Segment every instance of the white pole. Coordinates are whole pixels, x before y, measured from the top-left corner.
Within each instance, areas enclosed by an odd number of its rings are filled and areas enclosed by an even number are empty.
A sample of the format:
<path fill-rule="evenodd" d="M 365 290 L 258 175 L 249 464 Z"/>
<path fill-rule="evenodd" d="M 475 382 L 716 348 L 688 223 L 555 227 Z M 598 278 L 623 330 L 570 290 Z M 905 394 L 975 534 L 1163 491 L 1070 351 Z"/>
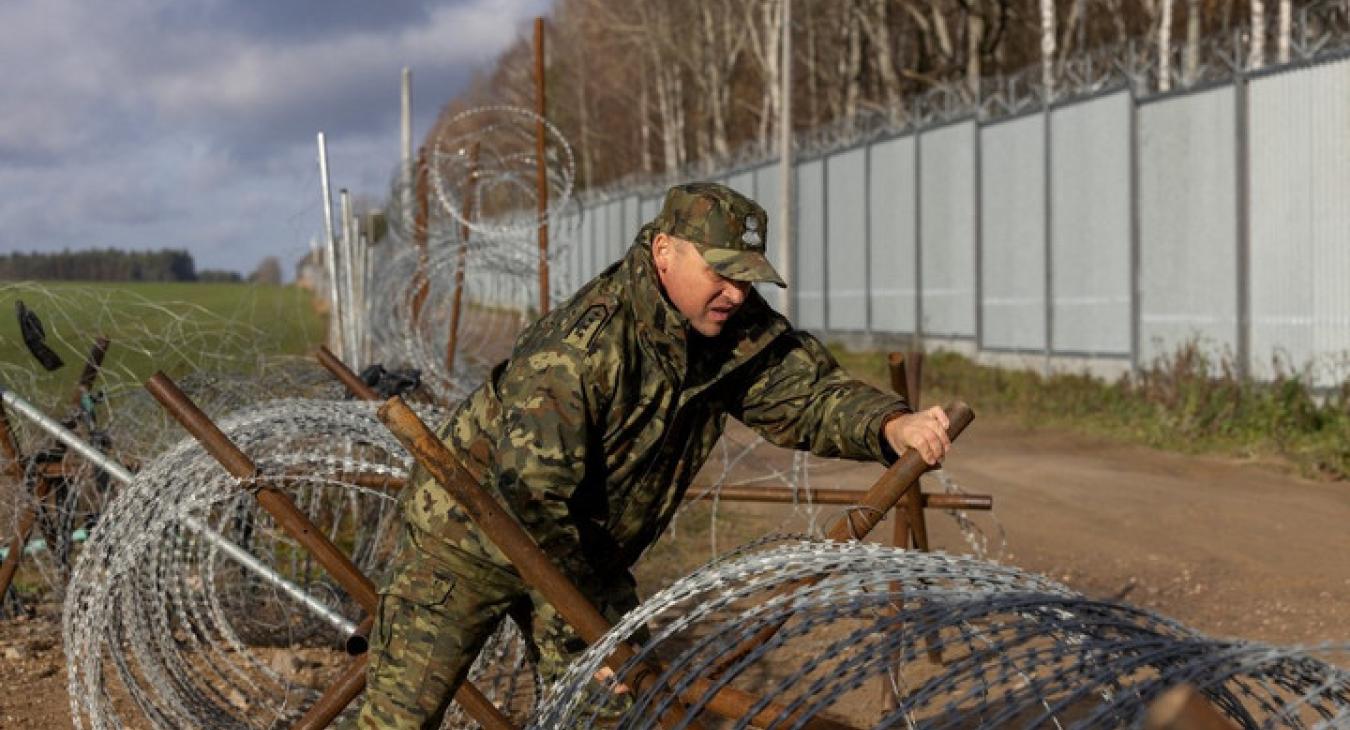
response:
<path fill-rule="evenodd" d="M 411 76 L 411 70 L 405 66 L 402 70 L 401 87 L 401 167 L 404 214 L 411 220 L 413 200 L 413 177 L 412 162 L 413 158 Z"/>
<path fill-rule="evenodd" d="M 333 227 L 333 215 L 326 140 L 324 132 L 319 132 L 317 136 L 318 152 L 324 215 L 325 257 L 325 266 L 329 285 L 330 303 L 330 314 L 329 341 L 335 347 L 342 358 L 346 359 L 348 355 L 343 349 L 340 325 L 342 320 L 337 273 L 337 253 Z"/>
<path fill-rule="evenodd" d="M 353 365 L 359 369 L 361 363 L 356 362 L 356 326 L 355 322 L 357 315 L 354 305 L 354 237 L 352 228 L 351 201 L 349 191 L 344 188 L 339 191 L 340 202 L 342 258 L 342 286 L 343 320 L 344 352 Z"/>
<path fill-rule="evenodd" d="M 795 286 L 792 249 L 794 209 L 793 203 L 792 114 L 791 90 L 792 92 L 791 0 L 782 0 L 783 8 L 781 24 L 782 38 L 781 43 L 780 80 L 781 84 L 779 129 L 780 133 L 780 203 L 778 271 L 790 287 Z M 793 314 L 793 290 L 789 288 L 780 292 L 781 312 L 790 320 Z"/>
<path fill-rule="evenodd" d="M 185 525 L 242 566 L 286 593 L 348 637 L 356 632 L 356 626 L 299 587 L 289 581 L 242 548 L 189 515 L 183 515 L 182 520 Z M 135 475 L 118 462 L 81 439 L 68 429 L 8 389 L 0 385 L 0 401 L 28 419 L 123 485 L 133 483 Z"/>

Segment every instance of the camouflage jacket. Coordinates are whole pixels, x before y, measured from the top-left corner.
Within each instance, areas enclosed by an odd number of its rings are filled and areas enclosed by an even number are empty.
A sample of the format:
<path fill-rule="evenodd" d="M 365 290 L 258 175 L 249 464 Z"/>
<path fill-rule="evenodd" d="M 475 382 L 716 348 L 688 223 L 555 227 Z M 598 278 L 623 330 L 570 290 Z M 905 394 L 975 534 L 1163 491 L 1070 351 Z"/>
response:
<path fill-rule="evenodd" d="M 440 434 L 484 487 L 508 508 L 548 555 L 578 581 L 628 567 L 668 524 L 686 490 L 720 436 L 730 414 L 775 444 L 828 456 L 888 462 L 895 457 L 880 435 L 886 417 L 909 409 L 903 400 L 849 377 L 815 337 L 793 328 L 753 290 L 718 338 L 687 334 L 686 320 L 662 295 L 650 253 L 651 228 L 646 228 L 624 258 L 593 279 L 567 302 L 526 329 L 518 338 L 510 360 L 497 366 L 488 379 L 458 406 Z M 415 528 L 444 539 L 452 557 L 506 565 L 506 558 L 481 535 L 450 496 L 419 471 L 402 499 L 405 517 Z"/>

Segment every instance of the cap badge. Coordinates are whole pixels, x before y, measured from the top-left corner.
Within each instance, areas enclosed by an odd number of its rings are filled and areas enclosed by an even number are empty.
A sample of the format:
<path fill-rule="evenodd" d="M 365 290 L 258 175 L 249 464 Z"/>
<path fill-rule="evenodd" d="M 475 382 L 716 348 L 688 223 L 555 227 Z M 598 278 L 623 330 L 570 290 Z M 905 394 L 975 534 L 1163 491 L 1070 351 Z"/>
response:
<path fill-rule="evenodd" d="M 740 239 L 748 245 L 754 247 L 758 247 L 762 245 L 762 239 L 758 231 L 759 224 L 757 219 L 752 216 L 747 216 L 745 223 L 745 231 Z"/>

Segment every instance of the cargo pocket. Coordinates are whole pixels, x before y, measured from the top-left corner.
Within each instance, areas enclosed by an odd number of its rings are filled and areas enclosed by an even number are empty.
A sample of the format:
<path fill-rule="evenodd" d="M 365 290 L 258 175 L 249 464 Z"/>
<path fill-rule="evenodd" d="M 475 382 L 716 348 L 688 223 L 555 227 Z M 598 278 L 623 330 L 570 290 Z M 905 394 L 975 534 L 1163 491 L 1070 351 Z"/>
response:
<path fill-rule="evenodd" d="M 380 593 L 376 621 L 377 630 L 372 638 L 372 669 L 376 675 L 394 672 L 402 686 L 420 686 L 424 677 L 436 668 L 431 664 L 437 659 L 429 648 L 437 644 L 448 627 L 448 608 L 457 580 L 454 575 L 437 566 L 434 559 L 414 554 L 414 558 L 398 570 L 390 584 Z"/>

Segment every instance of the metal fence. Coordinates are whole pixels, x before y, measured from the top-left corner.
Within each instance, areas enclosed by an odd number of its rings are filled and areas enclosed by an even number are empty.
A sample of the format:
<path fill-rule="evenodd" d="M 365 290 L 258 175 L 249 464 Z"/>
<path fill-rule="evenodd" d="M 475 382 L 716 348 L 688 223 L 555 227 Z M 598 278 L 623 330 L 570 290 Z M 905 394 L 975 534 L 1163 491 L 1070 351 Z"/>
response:
<path fill-rule="evenodd" d="M 918 337 L 967 350 L 985 359 L 1084 365 L 1102 373 L 1137 368 L 1192 341 L 1253 377 L 1270 377 L 1277 367 L 1306 369 L 1314 387 L 1331 387 L 1350 377 L 1350 60 L 1343 55 L 1165 94 L 1141 95 L 1128 82 L 995 120 L 973 113 L 796 160 L 793 272 L 788 272 L 795 324 L 831 337 Z M 576 282 L 584 282 L 623 254 L 641 224 L 655 216 L 662 191 L 648 187 L 586 202 L 566 263 Z M 778 165 L 768 162 L 705 175 L 755 197 L 777 221 Z M 776 287 L 764 293 L 781 306 Z"/>

